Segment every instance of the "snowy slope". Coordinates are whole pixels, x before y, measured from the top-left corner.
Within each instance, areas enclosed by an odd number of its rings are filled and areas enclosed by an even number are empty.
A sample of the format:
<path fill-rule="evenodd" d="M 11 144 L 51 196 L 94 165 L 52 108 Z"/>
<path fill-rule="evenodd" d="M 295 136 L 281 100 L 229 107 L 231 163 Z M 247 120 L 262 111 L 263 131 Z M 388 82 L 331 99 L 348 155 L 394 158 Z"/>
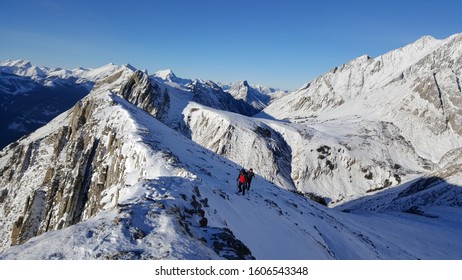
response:
<path fill-rule="evenodd" d="M 316 204 L 296 193 L 282 189 L 260 177 L 255 178 L 253 189 L 248 196 L 236 195 L 235 179 L 239 166 L 203 148 L 160 122 L 150 114 L 134 105 L 135 95 L 142 93 L 143 81 L 136 83 L 129 92 L 122 92 L 135 74 L 127 69 L 119 77 L 100 84 L 83 100 L 49 124 L 24 139 L 15 147 L 10 147 L 1 151 L 0 166 L 2 171 L 1 208 L 2 259 L 217 259 L 221 258 L 294 259 L 368 259 L 461 258 L 462 246 L 460 240 L 461 228 L 452 228 L 436 219 L 429 223 L 413 215 L 386 213 L 355 214 L 339 212 Z M 425 251 L 420 243 L 408 242 L 413 234 L 419 234 L 419 241 L 426 242 Z M 207 227 L 198 225 L 203 215 L 208 221 Z M 444 248 L 440 238 L 434 238 L 435 233 L 444 238 Z M 10 242 L 23 244 L 9 248 Z"/>
<path fill-rule="evenodd" d="M 360 57 L 316 79 L 299 90 L 275 99 L 257 118 L 251 117 L 253 109 L 243 100 L 237 101 L 219 85 L 210 81 L 180 79 L 167 69 L 150 76 L 129 66 L 121 67 L 118 72 L 111 73 L 111 65 L 87 75 L 99 77 L 91 93 L 72 108 L 32 134 L 0 151 L 0 258 L 5 259 L 299 259 L 460 259 L 462 250 L 460 209 L 462 204 L 460 109 L 461 35 L 456 35 L 444 40 L 425 37 L 414 43 L 376 58 Z M 242 167 L 253 167 L 257 175 L 250 193 L 244 197 L 235 193 L 237 172 Z M 17 73 L 5 73 L 16 78 L 27 72 L 31 82 L 40 81 L 48 69 L 32 68 L 25 62 L 10 62 L 8 67 L 25 68 Z M 327 208 L 308 199 L 315 195 L 336 208 Z M 57 76 L 65 77 L 69 71 L 56 70 Z"/>
<path fill-rule="evenodd" d="M 263 122 L 252 118 L 228 112 L 221 111 L 193 103 L 191 103 L 183 111 L 185 125 L 190 131 L 192 140 L 218 154 L 224 156 L 229 159 L 247 169 L 253 167 L 258 174 L 283 188 L 290 190 L 296 190 L 290 176 L 291 170 L 290 148 L 280 135 Z"/>
<path fill-rule="evenodd" d="M 376 58 L 363 56 L 349 62 L 314 80 L 295 92 L 277 100 L 268 107 L 261 116 L 268 115 L 278 119 L 288 119 L 293 120 L 311 118 L 325 120 L 358 115 L 367 120 L 377 120 L 391 122 L 401 130 L 403 137 L 413 145 L 419 155 L 436 162 L 448 151 L 461 146 L 462 131 L 460 127 L 462 108 L 462 102 L 460 81 L 462 60 L 462 34 L 457 34 L 443 40 L 437 40 L 428 36 L 402 48 L 390 52 Z"/>
<path fill-rule="evenodd" d="M 406 141 L 397 127 L 387 122 L 366 121 L 358 117 L 347 118 L 318 122 L 290 123 L 271 120 L 250 118 L 240 115 L 215 110 L 198 105 L 192 104 L 184 109 L 185 123 L 191 132 L 191 139 L 218 154 L 222 155 L 246 168 L 252 167 L 264 178 L 286 189 L 315 194 L 324 197 L 328 203 L 336 204 L 360 197 L 368 193 L 398 185 L 425 173 L 433 167 L 433 163 L 419 156 L 411 145 Z"/>
<path fill-rule="evenodd" d="M 155 72 L 152 76 L 153 77 L 161 81 L 166 82 L 174 83 L 180 85 L 186 86 L 188 84 L 193 82 L 193 80 L 180 78 L 175 75 L 171 69 L 168 69 L 164 70 L 160 70 Z"/>
<path fill-rule="evenodd" d="M 462 149 L 458 148 L 450 151 L 441 159 L 435 170 L 429 173 L 424 176 L 411 181 L 395 189 L 390 190 L 371 197 L 366 197 L 337 207 L 344 211 L 360 211 L 365 209 L 376 211 L 400 211 L 430 218 L 437 218 L 449 221 L 459 221 L 460 217 L 457 215 L 458 209 L 462 204 Z"/>
<path fill-rule="evenodd" d="M 126 70 L 98 83 L 90 94 L 71 109 L 18 143 L 1 151 L 0 158 L 1 181 L 0 200 L 2 259 L 251 259 L 411 259 L 420 258 L 449 259 L 462 257 L 461 222 L 453 223 L 395 211 L 346 213 L 324 207 L 295 192 L 283 189 L 259 176 L 255 180 L 251 192 L 246 196 L 236 194 L 236 176 L 240 166 L 200 146 L 158 120 L 166 110 L 152 105 L 165 106 L 155 100 L 163 100 L 164 89 L 141 73 Z M 241 129 L 253 130 L 255 124 L 262 128 L 257 133 L 266 135 L 276 123 L 266 123 L 262 120 L 242 119 L 237 115 L 190 103 L 186 110 L 211 114 L 238 122 Z M 203 216 L 208 220 L 207 226 L 201 223 Z"/>

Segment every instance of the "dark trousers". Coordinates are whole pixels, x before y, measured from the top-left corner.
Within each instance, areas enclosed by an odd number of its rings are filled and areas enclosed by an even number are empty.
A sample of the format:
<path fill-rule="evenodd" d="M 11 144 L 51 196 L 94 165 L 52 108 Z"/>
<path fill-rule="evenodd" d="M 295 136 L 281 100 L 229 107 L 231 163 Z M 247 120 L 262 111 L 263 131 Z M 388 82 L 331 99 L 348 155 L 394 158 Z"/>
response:
<path fill-rule="evenodd" d="M 240 192 L 244 193 L 242 194 L 245 195 L 246 183 L 238 182 L 238 188 L 239 192 Z"/>
<path fill-rule="evenodd" d="M 250 190 L 251 182 L 251 180 L 247 181 L 247 190 Z"/>

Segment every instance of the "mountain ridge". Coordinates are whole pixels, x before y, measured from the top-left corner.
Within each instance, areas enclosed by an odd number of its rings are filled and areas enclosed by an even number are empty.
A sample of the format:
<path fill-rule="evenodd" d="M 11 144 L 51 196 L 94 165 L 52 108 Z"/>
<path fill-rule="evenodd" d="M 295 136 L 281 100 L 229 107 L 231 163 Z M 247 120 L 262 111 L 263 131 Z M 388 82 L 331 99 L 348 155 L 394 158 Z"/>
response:
<path fill-rule="evenodd" d="M 462 34 L 457 34 L 446 39 L 434 41 L 429 49 L 422 48 L 420 53 L 413 51 L 429 39 L 423 39 L 407 46 L 378 57 L 374 59 L 366 57 L 359 58 L 332 70 L 326 74 L 315 79 L 303 88 L 274 102 L 264 110 L 264 114 L 280 119 L 289 118 L 310 118 L 325 119 L 342 117 L 355 114 L 366 118 L 370 117 L 395 123 L 403 131 L 403 135 L 415 145 L 421 155 L 428 157 L 425 145 L 418 136 L 419 131 L 424 131 L 435 143 L 441 134 L 448 149 L 442 149 L 429 156 L 434 162 L 438 161 L 441 156 L 451 148 L 457 148 L 460 143 L 460 130 L 456 124 L 460 119 L 460 93 L 458 82 L 461 71 L 460 65 L 461 59 L 460 54 L 462 46 Z M 389 64 L 385 61 L 391 61 L 404 51 L 406 54 L 414 54 L 415 58 L 408 61 L 398 59 L 397 64 Z M 435 64 L 436 59 L 441 62 Z"/>
<path fill-rule="evenodd" d="M 462 251 L 460 210 L 462 205 L 460 139 L 455 128 L 459 116 L 457 79 L 460 73 L 461 36 L 454 36 L 440 47 L 432 38 L 423 38 L 406 49 L 422 48 L 421 53 L 407 61 L 399 58 L 400 50 L 388 56 L 403 65 L 412 60 L 406 71 L 389 72 L 381 61 L 362 56 L 314 80 L 298 91 L 272 101 L 256 119 L 250 110 L 215 82 L 195 80 L 183 84 L 174 82 L 168 71 L 166 79 L 126 66 L 113 73 L 102 70 L 91 92 L 69 109 L 35 132 L 9 145 L 0 151 L 0 259 L 396 259 L 458 259 Z M 242 167 L 253 167 L 257 175 L 246 197 L 236 193 L 236 175 Z M 307 197 L 323 198 L 328 207 L 315 203 Z M 419 143 L 416 131 L 425 136 Z M 438 120 L 429 126 L 427 120 Z"/>
<path fill-rule="evenodd" d="M 3 150 L 0 160 L 2 178 L 12 170 L 24 170 L 7 176 L 17 182 L 2 197 L 2 211 L 14 205 L 18 209 L 1 215 L 13 224 L 2 222 L 2 240 L 10 240 L 8 228 L 12 225 L 12 242 L 20 244 L 10 247 L 3 242 L 0 259 L 248 259 L 254 257 L 260 259 L 351 259 L 426 258 L 457 257 L 460 250 L 431 254 L 440 243 L 432 240 L 433 235 L 424 232 L 438 232 L 447 236 L 452 248 L 461 248 L 455 237 L 460 231 L 450 232 L 440 223 L 430 225 L 406 216 L 402 217 L 377 214 L 370 217 L 339 212 L 311 202 L 303 196 L 280 188 L 260 177 L 255 178 L 254 190 L 246 197 L 234 193 L 235 173 L 239 166 L 198 145 L 159 121 L 146 111 L 138 107 L 147 88 L 155 95 L 160 93 L 153 85 L 146 87 L 146 83 L 151 82 L 144 73 L 127 72 L 98 84 L 90 95 L 49 124 L 20 142 Z M 424 253 L 415 245 L 406 243 L 411 232 L 420 234 L 430 251 Z M 390 230 L 402 232 L 403 240 L 387 234 Z M 33 231 L 45 227 L 50 228 L 34 238 Z M 37 173 L 37 168 L 55 169 L 51 171 Z M 379 226 L 393 221 L 395 228 Z M 199 220 L 207 218 L 207 225 L 200 227 Z M 76 172 L 79 176 L 63 176 L 67 172 Z M 50 168 L 48 157 L 54 158 Z M 78 145 L 81 153 L 73 152 Z M 59 178 L 76 181 L 67 183 Z M 9 164 L 11 158 L 17 158 L 13 164 Z M 43 184 L 33 184 L 38 178 Z M 46 142 L 54 143 L 54 147 L 47 146 Z M 380 235 L 372 228 L 378 226 Z M 92 176 L 84 175 L 91 170 Z M 282 236 L 285 242 L 278 242 Z M 247 212 L 242 209 L 254 209 Z"/>

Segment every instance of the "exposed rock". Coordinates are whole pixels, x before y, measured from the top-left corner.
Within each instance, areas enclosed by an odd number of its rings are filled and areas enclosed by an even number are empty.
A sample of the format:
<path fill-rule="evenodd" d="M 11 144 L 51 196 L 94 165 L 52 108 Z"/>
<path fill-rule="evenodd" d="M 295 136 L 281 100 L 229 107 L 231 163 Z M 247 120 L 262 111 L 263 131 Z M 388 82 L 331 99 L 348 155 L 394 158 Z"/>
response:
<path fill-rule="evenodd" d="M 202 227 L 207 227 L 208 223 L 208 222 L 207 218 L 203 217 L 199 222 L 199 226 Z"/>
<path fill-rule="evenodd" d="M 128 81 L 121 86 L 120 93 L 121 96 L 136 106 L 148 112 L 160 120 L 162 120 L 169 111 L 170 103 L 170 98 L 166 89 L 156 82 L 151 80 L 148 75 L 140 71 L 136 71 L 128 80 Z"/>

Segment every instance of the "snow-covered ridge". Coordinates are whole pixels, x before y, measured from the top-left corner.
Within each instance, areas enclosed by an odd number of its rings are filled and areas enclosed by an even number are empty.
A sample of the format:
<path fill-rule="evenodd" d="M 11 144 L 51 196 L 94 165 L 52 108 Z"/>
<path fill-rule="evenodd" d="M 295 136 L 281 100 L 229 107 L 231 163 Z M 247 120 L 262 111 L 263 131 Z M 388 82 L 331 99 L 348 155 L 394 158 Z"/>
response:
<path fill-rule="evenodd" d="M 248 169 L 253 167 L 256 172 L 265 179 L 275 183 L 282 188 L 290 190 L 295 190 L 291 177 L 291 167 L 290 148 L 281 136 L 262 121 L 257 120 L 237 114 L 222 111 L 209 108 L 199 104 L 191 103 L 183 111 L 185 125 L 191 132 L 191 139 L 197 143 L 209 149 L 213 152 L 226 157 L 231 160 Z"/>
<path fill-rule="evenodd" d="M 262 116 L 268 115 L 278 119 L 316 118 L 324 120 L 348 116 L 359 115 L 365 118 L 391 122 L 403 131 L 403 136 L 412 143 L 420 155 L 436 162 L 449 150 L 459 147 L 461 143 L 462 131 L 457 123 L 462 121 L 460 111 L 462 99 L 460 92 L 460 80 L 462 72 L 462 34 L 457 34 L 442 41 L 426 37 L 404 47 L 375 58 L 364 56 L 351 61 L 315 79 L 297 91 L 277 100 L 264 110 Z"/>
<path fill-rule="evenodd" d="M 144 92 L 162 97 L 162 91 L 157 91 L 144 74 L 126 70 L 99 83 L 88 96 L 50 123 L 21 141 L 1 151 L 0 160 L 1 181 L 0 234 L 2 242 L 1 259 L 271 259 L 392 259 L 459 258 L 462 247 L 459 237 L 462 231 L 439 220 L 429 223 L 412 214 L 386 213 L 356 214 L 339 212 L 311 202 L 302 195 L 282 189 L 258 176 L 249 195 L 245 197 L 235 193 L 235 180 L 240 166 L 198 145 L 180 133 L 163 124 L 145 109 Z M 244 118 L 214 109 L 191 104 L 189 112 L 214 114 L 219 117 L 224 116 L 243 128 L 252 128 L 257 121 L 263 138 L 273 131 L 263 122 Z M 416 235 L 425 245 L 424 249 L 413 241 Z"/>
<path fill-rule="evenodd" d="M 7 60 L 0 63 L 0 73 L 9 74 L 22 77 L 28 77 L 35 81 L 47 86 L 52 86 L 56 80 L 67 80 L 72 79 L 72 82 L 79 84 L 84 84 L 93 83 L 100 79 L 107 77 L 118 71 L 122 68 L 130 68 L 130 65 L 126 65 L 120 66 L 110 63 L 104 66 L 95 69 L 79 68 L 71 70 L 60 68 L 56 68 L 40 67 L 32 65 L 30 61 L 22 60 Z M 7 93 L 12 94 L 24 92 L 27 92 L 27 88 L 22 90 L 12 91 L 7 91 Z M 91 89 L 92 85 L 88 85 L 89 89 Z"/>
<path fill-rule="evenodd" d="M 459 259 L 461 251 L 461 144 L 459 131 L 461 99 L 460 93 L 461 35 L 441 41 L 427 38 L 383 56 L 396 66 L 394 70 L 389 65 L 367 56 L 360 57 L 311 82 L 297 92 L 275 100 L 263 112 L 260 119 L 244 116 L 247 108 L 214 82 L 196 80 L 180 84 L 171 70 L 153 76 L 126 65 L 111 74 L 111 65 L 95 74 L 101 74 L 91 93 L 66 112 L 32 134 L 0 151 L 0 258 L 75 259 L 252 259 L 391 259 Z M 257 176 L 247 197 L 235 193 L 237 172 L 242 167 L 253 167 Z M 341 205 L 333 209 L 316 204 L 305 197 L 313 195 L 332 206 Z M 243 81 L 237 88 L 245 92 L 250 85 Z M 29 67 L 27 62 L 9 62 L 20 67 Z"/>

